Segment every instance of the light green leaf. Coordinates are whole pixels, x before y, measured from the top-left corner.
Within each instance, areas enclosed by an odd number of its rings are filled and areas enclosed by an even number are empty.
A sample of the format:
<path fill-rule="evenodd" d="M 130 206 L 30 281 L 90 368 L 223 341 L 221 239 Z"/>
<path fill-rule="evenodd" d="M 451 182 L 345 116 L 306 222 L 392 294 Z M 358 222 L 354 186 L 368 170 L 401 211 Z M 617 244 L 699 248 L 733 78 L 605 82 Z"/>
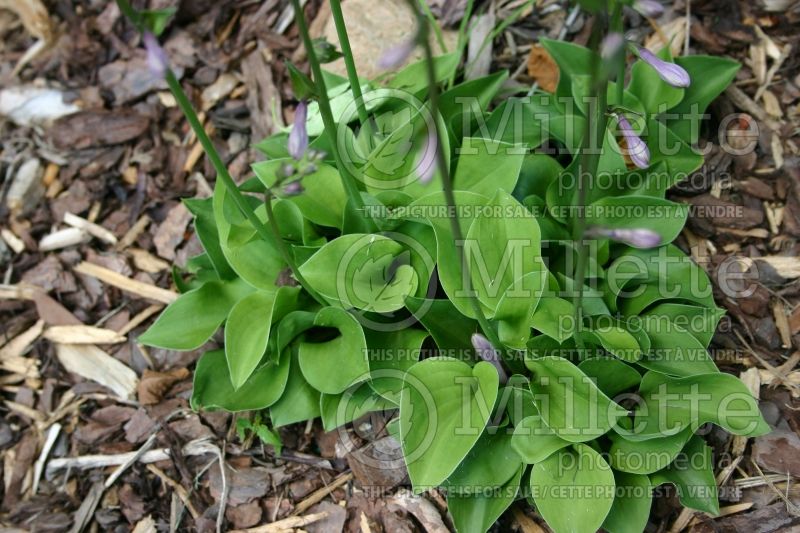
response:
<path fill-rule="evenodd" d="M 216 331 L 227 317 L 235 303 L 253 291 L 251 287 L 238 278 L 231 281 L 215 281 L 207 282 L 200 287 L 183 294 L 165 309 L 153 325 L 137 340 L 146 345 L 175 350 L 193 350 L 204 344 Z"/>
<path fill-rule="evenodd" d="M 475 219 L 468 231 L 464 248 L 465 260 L 469 263 L 472 288 L 490 316 L 494 316 L 501 299 L 511 297 L 532 297 L 525 294 L 524 287 L 519 287 L 520 294 L 506 293 L 516 279 L 520 279 L 527 273 L 544 269 L 541 262 L 540 233 L 539 226 L 531 213 L 507 192 L 498 190 L 492 199 Z"/>
<path fill-rule="evenodd" d="M 369 365 L 367 354 L 367 346 L 362 327 L 353 315 L 339 308 L 328 307 L 320 310 L 313 321 L 316 328 L 326 328 L 326 336 L 320 340 L 312 337 L 313 330 L 306 332 L 305 338 L 299 343 L 298 356 L 300 368 L 306 380 L 318 391 L 328 394 L 339 394 L 358 382 L 368 379 Z M 333 339 L 327 340 L 327 332 L 335 334 Z"/>
<path fill-rule="evenodd" d="M 342 236 L 326 244 L 300 267 L 301 274 L 314 289 L 330 300 L 338 302 L 345 308 L 354 307 L 362 310 L 381 313 L 395 311 L 403 307 L 406 297 L 415 293 L 418 282 L 417 274 L 410 265 L 410 254 L 401 244 L 381 235 L 355 233 Z"/>
<path fill-rule="evenodd" d="M 456 169 L 453 178 L 454 189 L 470 191 L 488 197 L 493 197 L 498 189 L 512 192 L 516 186 L 526 151 L 524 147 L 517 146 L 504 142 L 480 138 L 465 138 L 462 143 Z"/>
<path fill-rule="evenodd" d="M 614 471 L 614 475 L 617 494 L 611 509 L 602 526 L 606 530 L 610 533 L 640 533 L 644 531 L 649 518 L 652 501 L 652 494 L 653 488 L 647 476 Z"/>
<path fill-rule="evenodd" d="M 626 410 L 612 401 L 595 385 L 594 381 L 587 376 L 576 366 L 566 359 L 558 357 L 549 356 L 536 359 L 527 359 L 524 364 L 534 373 L 531 379 L 531 389 L 538 409 L 545 423 L 560 437 L 571 442 L 586 442 L 607 433 L 620 417 L 625 416 Z"/>
<path fill-rule="evenodd" d="M 447 358 L 430 358 L 416 364 L 409 369 L 406 380 L 406 386 L 401 393 L 400 416 L 400 426 L 401 440 L 410 478 L 416 493 L 439 485 L 452 474 L 482 434 L 488 420 L 498 392 L 498 373 L 490 363 L 479 362 L 474 368 L 463 362 Z"/>
<path fill-rule="evenodd" d="M 617 359 L 610 357 L 585 359 L 577 367 L 589 377 L 595 380 L 596 384 L 601 391 L 609 397 L 613 399 L 616 395 L 639 384 L 641 380 L 641 376 L 635 368 Z"/>
<path fill-rule="evenodd" d="M 546 426 L 539 415 L 525 417 L 515 427 L 511 442 L 511 446 L 526 464 L 536 464 L 544 460 L 557 451 L 570 445 L 570 442 L 557 436 L 555 432 Z"/>
<path fill-rule="evenodd" d="M 290 355 L 286 354 L 278 361 L 271 361 L 257 369 L 244 384 L 237 389 L 233 388 L 225 355 L 223 350 L 216 350 L 204 353 L 198 362 L 195 370 L 191 402 L 192 410 L 211 410 L 222 409 L 232 412 L 247 411 L 264 409 L 275 403 L 282 395 L 286 387 L 290 369 Z"/>
<path fill-rule="evenodd" d="M 615 482 L 612 470 L 599 454 L 586 444 L 577 444 L 561 450 L 533 466 L 530 479 L 532 493 L 537 509 L 555 533 L 594 533 L 602 524 L 611 509 L 614 500 Z"/>
<path fill-rule="evenodd" d="M 320 393 L 306 381 L 302 372 L 300 371 L 296 347 L 290 347 L 287 353 L 283 354 L 282 358 L 291 361 L 289 375 L 284 392 L 280 399 L 270 407 L 270 418 L 275 428 L 312 419 L 320 415 Z"/>
<path fill-rule="evenodd" d="M 316 163 L 317 171 L 303 176 L 302 183 L 304 190 L 302 194 L 288 197 L 286 200 L 298 206 L 305 217 L 316 224 L 330 227 L 341 228 L 347 199 L 339 173 L 335 167 L 322 163 Z M 252 169 L 261 182 L 268 187 L 272 187 L 276 180 L 276 172 L 289 161 L 285 159 L 275 159 L 256 163 L 252 165 Z"/>
<path fill-rule="evenodd" d="M 652 371 L 643 376 L 639 394 L 642 398 L 635 411 L 633 433 L 619 432 L 629 439 L 644 440 L 676 434 L 689 428 L 692 432 L 706 423 L 713 423 L 736 435 L 759 436 L 767 433 L 771 430 L 760 414 L 757 402 L 744 384 L 735 376 L 721 373 L 705 374 L 681 378 L 671 377 Z"/>
<path fill-rule="evenodd" d="M 681 504 L 687 507 L 715 515 L 719 515 L 718 489 L 714 473 L 714 463 L 711 448 L 706 445 L 702 437 L 696 435 L 691 438 L 678 459 L 667 468 L 650 476 L 653 487 L 666 483 L 673 483 L 677 490 Z"/>
<path fill-rule="evenodd" d="M 244 384 L 259 364 L 266 350 L 272 323 L 280 319 L 296 305 L 299 289 L 295 287 L 280 287 L 277 292 L 256 291 L 238 301 L 231 310 L 225 328 L 225 351 L 233 387 L 237 389 Z"/>

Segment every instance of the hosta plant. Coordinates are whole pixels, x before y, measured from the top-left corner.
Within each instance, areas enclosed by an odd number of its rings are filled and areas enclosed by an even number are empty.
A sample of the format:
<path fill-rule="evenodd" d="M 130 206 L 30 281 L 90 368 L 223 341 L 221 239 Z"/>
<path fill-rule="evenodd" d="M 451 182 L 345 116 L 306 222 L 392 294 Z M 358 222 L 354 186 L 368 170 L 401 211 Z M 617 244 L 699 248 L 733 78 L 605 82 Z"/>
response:
<path fill-rule="evenodd" d="M 338 0 L 330 0 L 349 77 L 323 71 L 321 61 L 340 54 L 327 43 L 311 40 L 298 2 L 294 0 L 298 27 L 308 55 L 310 76 L 287 64 L 298 102 L 293 126 L 256 144 L 265 159 L 253 166 L 253 177 L 236 186 L 212 147 L 152 33 L 144 40 L 154 72 L 164 75 L 218 172 L 213 198 L 185 200 L 204 250 L 175 281 L 182 294 L 139 339 L 145 345 L 192 351 L 216 337 L 224 347 L 204 353 L 195 368 L 192 407 L 199 410 L 258 411 L 258 431 L 277 444 L 274 428 L 319 417 L 325 430 L 339 429 L 370 411 L 386 411 L 389 432 L 401 445 L 413 490 L 446 489 L 449 510 L 459 531 L 486 531 L 516 499 L 533 506 L 557 533 L 607 530 L 613 533 L 641 532 L 647 522 L 654 486 L 673 484 L 683 505 L 713 514 L 719 510 L 711 451 L 697 431 L 712 423 L 736 435 L 761 435 L 769 430 L 753 397 L 736 377 L 719 371 L 707 348 L 722 313 L 715 305 L 708 275 L 674 244 L 687 218 L 687 206 L 665 199 L 667 190 L 699 168 L 699 118 L 738 72 L 735 61 L 707 56 L 671 57 L 668 47 L 655 54 L 621 37 L 623 2 L 585 3 L 594 27 L 589 47 L 541 39 L 560 70 L 555 93 L 513 87 L 505 71 L 459 82 L 465 27 L 457 50 L 433 58 L 427 35 L 429 19 L 421 14 L 408 42 L 384 53 L 386 67 L 401 62 L 415 46 L 421 46 L 426 58 L 373 81 L 357 78 Z M 143 31 L 148 21 L 122 3 L 123 9 Z M 649 2 L 636 2 L 636 9 L 654 8 Z"/>

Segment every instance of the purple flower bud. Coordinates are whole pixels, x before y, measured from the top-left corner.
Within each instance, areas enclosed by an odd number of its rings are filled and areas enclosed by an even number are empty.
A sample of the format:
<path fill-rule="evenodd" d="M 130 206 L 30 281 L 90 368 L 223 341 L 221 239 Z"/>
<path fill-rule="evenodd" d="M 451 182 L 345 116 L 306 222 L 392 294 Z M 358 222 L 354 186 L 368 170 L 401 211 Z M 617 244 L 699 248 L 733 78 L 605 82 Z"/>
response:
<path fill-rule="evenodd" d="M 648 229 L 626 229 L 624 228 L 614 229 L 599 227 L 593 227 L 586 231 L 588 236 L 609 238 L 629 245 L 638 248 L 652 248 L 661 245 L 661 236 L 657 233 Z"/>
<path fill-rule="evenodd" d="M 378 68 L 388 70 L 397 68 L 403 64 L 411 55 L 416 47 L 417 42 L 416 35 L 384 51 L 378 60 L 377 63 Z"/>
<path fill-rule="evenodd" d="M 634 9 L 646 17 L 653 18 L 658 17 L 664 13 L 664 6 L 655 0 L 636 0 L 633 5 Z"/>
<path fill-rule="evenodd" d="M 474 333 L 471 338 L 471 342 L 477 354 L 482 360 L 491 364 L 495 367 L 498 373 L 500 383 L 503 384 L 507 382 L 507 374 L 500 360 L 498 352 L 484 336 L 478 333 Z"/>
<path fill-rule="evenodd" d="M 143 43 L 147 53 L 146 59 L 148 68 L 152 75 L 157 78 L 164 78 L 169 67 L 167 54 L 153 34 L 149 32 L 145 32 L 143 36 Z"/>
<path fill-rule="evenodd" d="M 621 114 L 617 114 L 616 116 L 622 134 L 626 141 L 627 153 L 633 163 L 639 168 L 647 168 L 649 165 L 650 153 L 648 147 L 644 142 L 635 132 L 626 118 Z"/>
<path fill-rule="evenodd" d="M 438 141 L 436 127 L 433 130 L 428 132 L 424 149 L 421 157 L 417 165 L 419 181 L 424 185 L 430 183 L 436 173 L 438 165 Z"/>
<path fill-rule="evenodd" d="M 691 82 L 690 76 L 686 70 L 676 64 L 665 61 L 659 58 L 649 50 L 639 46 L 638 51 L 639 58 L 654 68 L 661 79 L 667 83 L 675 87 L 682 88 L 688 87 Z"/>
<path fill-rule="evenodd" d="M 603 40 L 600 47 L 601 57 L 605 60 L 609 60 L 617 55 L 624 44 L 624 38 L 622 34 L 618 33 L 609 33 Z"/>
<path fill-rule="evenodd" d="M 283 189 L 283 193 L 287 196 L 295 196 L 301 194 L 304 190 L 304 188 L 299 180 L 295 180 L 285 185 Z"/>
<path fill-rule="evenodd" d="M 308 147 L 309 141 L 306 127 L 307 113 L 307 104 L 305 100 L 301 100 L 296 108 L 295 113 L 293 127 L 289 135 L 287 148 L 290 156 L 296 160 L 302 159 Z"/>

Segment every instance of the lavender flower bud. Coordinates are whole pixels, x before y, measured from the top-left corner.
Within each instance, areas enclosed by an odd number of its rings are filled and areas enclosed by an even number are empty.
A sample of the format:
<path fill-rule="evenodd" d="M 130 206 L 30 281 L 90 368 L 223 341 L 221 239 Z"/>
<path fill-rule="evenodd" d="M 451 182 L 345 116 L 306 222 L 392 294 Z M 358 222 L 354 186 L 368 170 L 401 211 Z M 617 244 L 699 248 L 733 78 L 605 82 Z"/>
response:
<path fill-rule="evenodd" d="M 151 32 L 145 32 L 143 36 L 143 43 L 147 53 L 146 61 L 149 70 L 152 75 L 157 78 L 164 78 L 168 69 L 168 58 L 166 53 L 159 43 L 156 37 Z"/>
<path fill-rule="evenodd" d="M 658 17 L 664 13 L 664 6 L 655 0 L 636 0 L 633 5 L 634 9 L 646 17 L 653 18 Z"/>
<path fill-rule="evenodd" d="M 626 118 L 621 114 L 617 114 L 616 116 L 622 134 L 625 139 L 627 148 L 627 153 L 633 163 L 639 168 L 647 168 L 649 165 L 650 153 L 648 147 L 644 142 L 635 132 Z"/>
<path fill-rule="evenodd" d="M 289 196 L 296 196 L 300 194 L 305 190 L 300 181 L 301 180 L 296 180 L 289 183 L 284 186 L 283 191 L 284 195 Z"/>
<path fill-rule="evenodd" d="M 609 60 L 616 56 L 623 46 L 625 41 L 623 35 L 619 33 L 609 33 L 603 40 L 600 47 L 601 57 L 605 60 Z"/>
<path fill-rule="evenodd" d="M 691 82 L 690 76 L 686 70 L 676 64 L 665 61 L 659 58 L 648 49 L 641 47 L 638 50 L 639 58 L 654 68 L 661 79 L 667 83 L 675 87 L 682 88 L 688 87 Z"/>
<path fill-rule="evenodd" d="M 478 333 L 476 333 L 471 336 L 471 342 L 477 354 L 483 361 L 491 363 L 496 369 L 498 373 L 500 383 L 505 384 L 508 378 L 505 370 L 500 360 L 498 352 L 484 336 Z"/>
<path fill-rule="evenodd" d="M 279 180 L 283 180 L 292 176 L 298 171 L 293 164 L 289 163 L 284 163 L 286 164 L 281 165 L 276 173 Z"/>
<path fill-rule="evenodd" d="M 417 43 L 416 35 L 412 38 L 404 41 L 394 46 L 383 52 L 377 63 L 378 68 L 388 70 L 397 68 L 403 64 L 412 54 Z"/>
<path fill-rule="evenodd" d="M 652 230 L 640 228 L 636 229 L 629 229 L 623 228 L 615 229 L 599 227 L 594 227 L 587 230 L 587 236 L 602 237 L 612 239 L 627 244 L 636 248 L 652 248 L 661 245 L 661 236 Z"/>
<path fill-rule="evenodd" d="M 293 127 L 289 135 L 287 148 L 290 156 L 296 160 L 302 159 L 308 147 L 309 141 L 306 125 L 307 117 L 307 101 L 301 100 L 296 108 L 295 113 Z"/>

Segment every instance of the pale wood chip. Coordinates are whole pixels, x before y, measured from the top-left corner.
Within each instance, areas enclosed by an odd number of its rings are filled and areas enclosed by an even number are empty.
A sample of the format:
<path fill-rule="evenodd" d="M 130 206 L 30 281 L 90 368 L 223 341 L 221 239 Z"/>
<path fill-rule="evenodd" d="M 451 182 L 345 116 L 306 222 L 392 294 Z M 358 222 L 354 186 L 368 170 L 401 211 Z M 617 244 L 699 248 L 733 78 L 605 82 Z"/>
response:
<path fill-rule="evenodd" d="M 167 269 L 171 266 L 169 263 L 144 250 L 137 248 L 130 248 L 126 251 L 132 257 L 134 265 L 138 269 L 148 273 L 157 273 Z"/>
<path fill-rule="evenodd" d="M 38 247 L 41 252 L 51 251 L 77 245 L 89 241 L 89 234 L 80 228 L 71 227 L 55 231 L 45 236 L 40 241 Z"/>
<path fill-rule="evenodd" d="M 754 398 L 758 399 L 760 394 L 761 379 L 759 370 L 754 367 L 748 369 L 740 374 L 740 378 L 753 396 Z M 738 457 L 743 455 L 748 441 L 748 437 L 737 435 L 734 436 L 731 448 L 731 452 L 734 457 Z"/>
<path fill-rule="evenodd" d="M 167 304 L 171 303 L 178 298 L 178 294 L 168 290 L 157 287 L 153 285 L 132 279 L 106 268 L 85 261 L 74 267 L 74 270 L 79 273 L 94 277 L 106 283 L 141 297 Z"/>
<path fill-rule="evenodd" d="M 65 211 L 63 221 L 70 226 L 80 229 L 104 242 L 114 245 L 118 242 L 116 237 L 113 233 L 99 225 L 71 213 Z"/>
<path fill-rule="evenodd" d="M 125 342 L 126 337 L 113 330 L 91 326 L 83 325 L 67 325 L 63 326 L 53 326 L 46 329 L 43 336 L 50 341 L 65 344 L 112 344 Z"/>
<path fill-rule="evenodd" d="M 283 533 L 322 520 L 328 516 L 328 512 L 312 513 L 305 516 L 293 516 L 271 523 L 247 529 L 233 530 L 230 533 Z"/>
<path fill-rule="evenodd" d="M 31 344 L 41 335 L 44 328 L 44 321 L 40 319 L 30 328 L 17 336 L 0 349 L 0 361 L 21 357 Z"/>
<path fill-rule="evenodd" d="M 135 372 L 121 362 L 95 346 L 91 345 L 74 345 L 55 343 L 57 357 L 66 370 L 107 387 L 119 397 L 125 399 L 133 398 L 138 385 L 138 378 Z"/>
<path fill-rule="evenodd" d="M 23 241 L 18 237 L 9 229 L 4 228 L 0 231 L 0 235 L 5 242 L 11 250 L 18 254 L 22 253 L 25 249 L 25 245 Z"/>

